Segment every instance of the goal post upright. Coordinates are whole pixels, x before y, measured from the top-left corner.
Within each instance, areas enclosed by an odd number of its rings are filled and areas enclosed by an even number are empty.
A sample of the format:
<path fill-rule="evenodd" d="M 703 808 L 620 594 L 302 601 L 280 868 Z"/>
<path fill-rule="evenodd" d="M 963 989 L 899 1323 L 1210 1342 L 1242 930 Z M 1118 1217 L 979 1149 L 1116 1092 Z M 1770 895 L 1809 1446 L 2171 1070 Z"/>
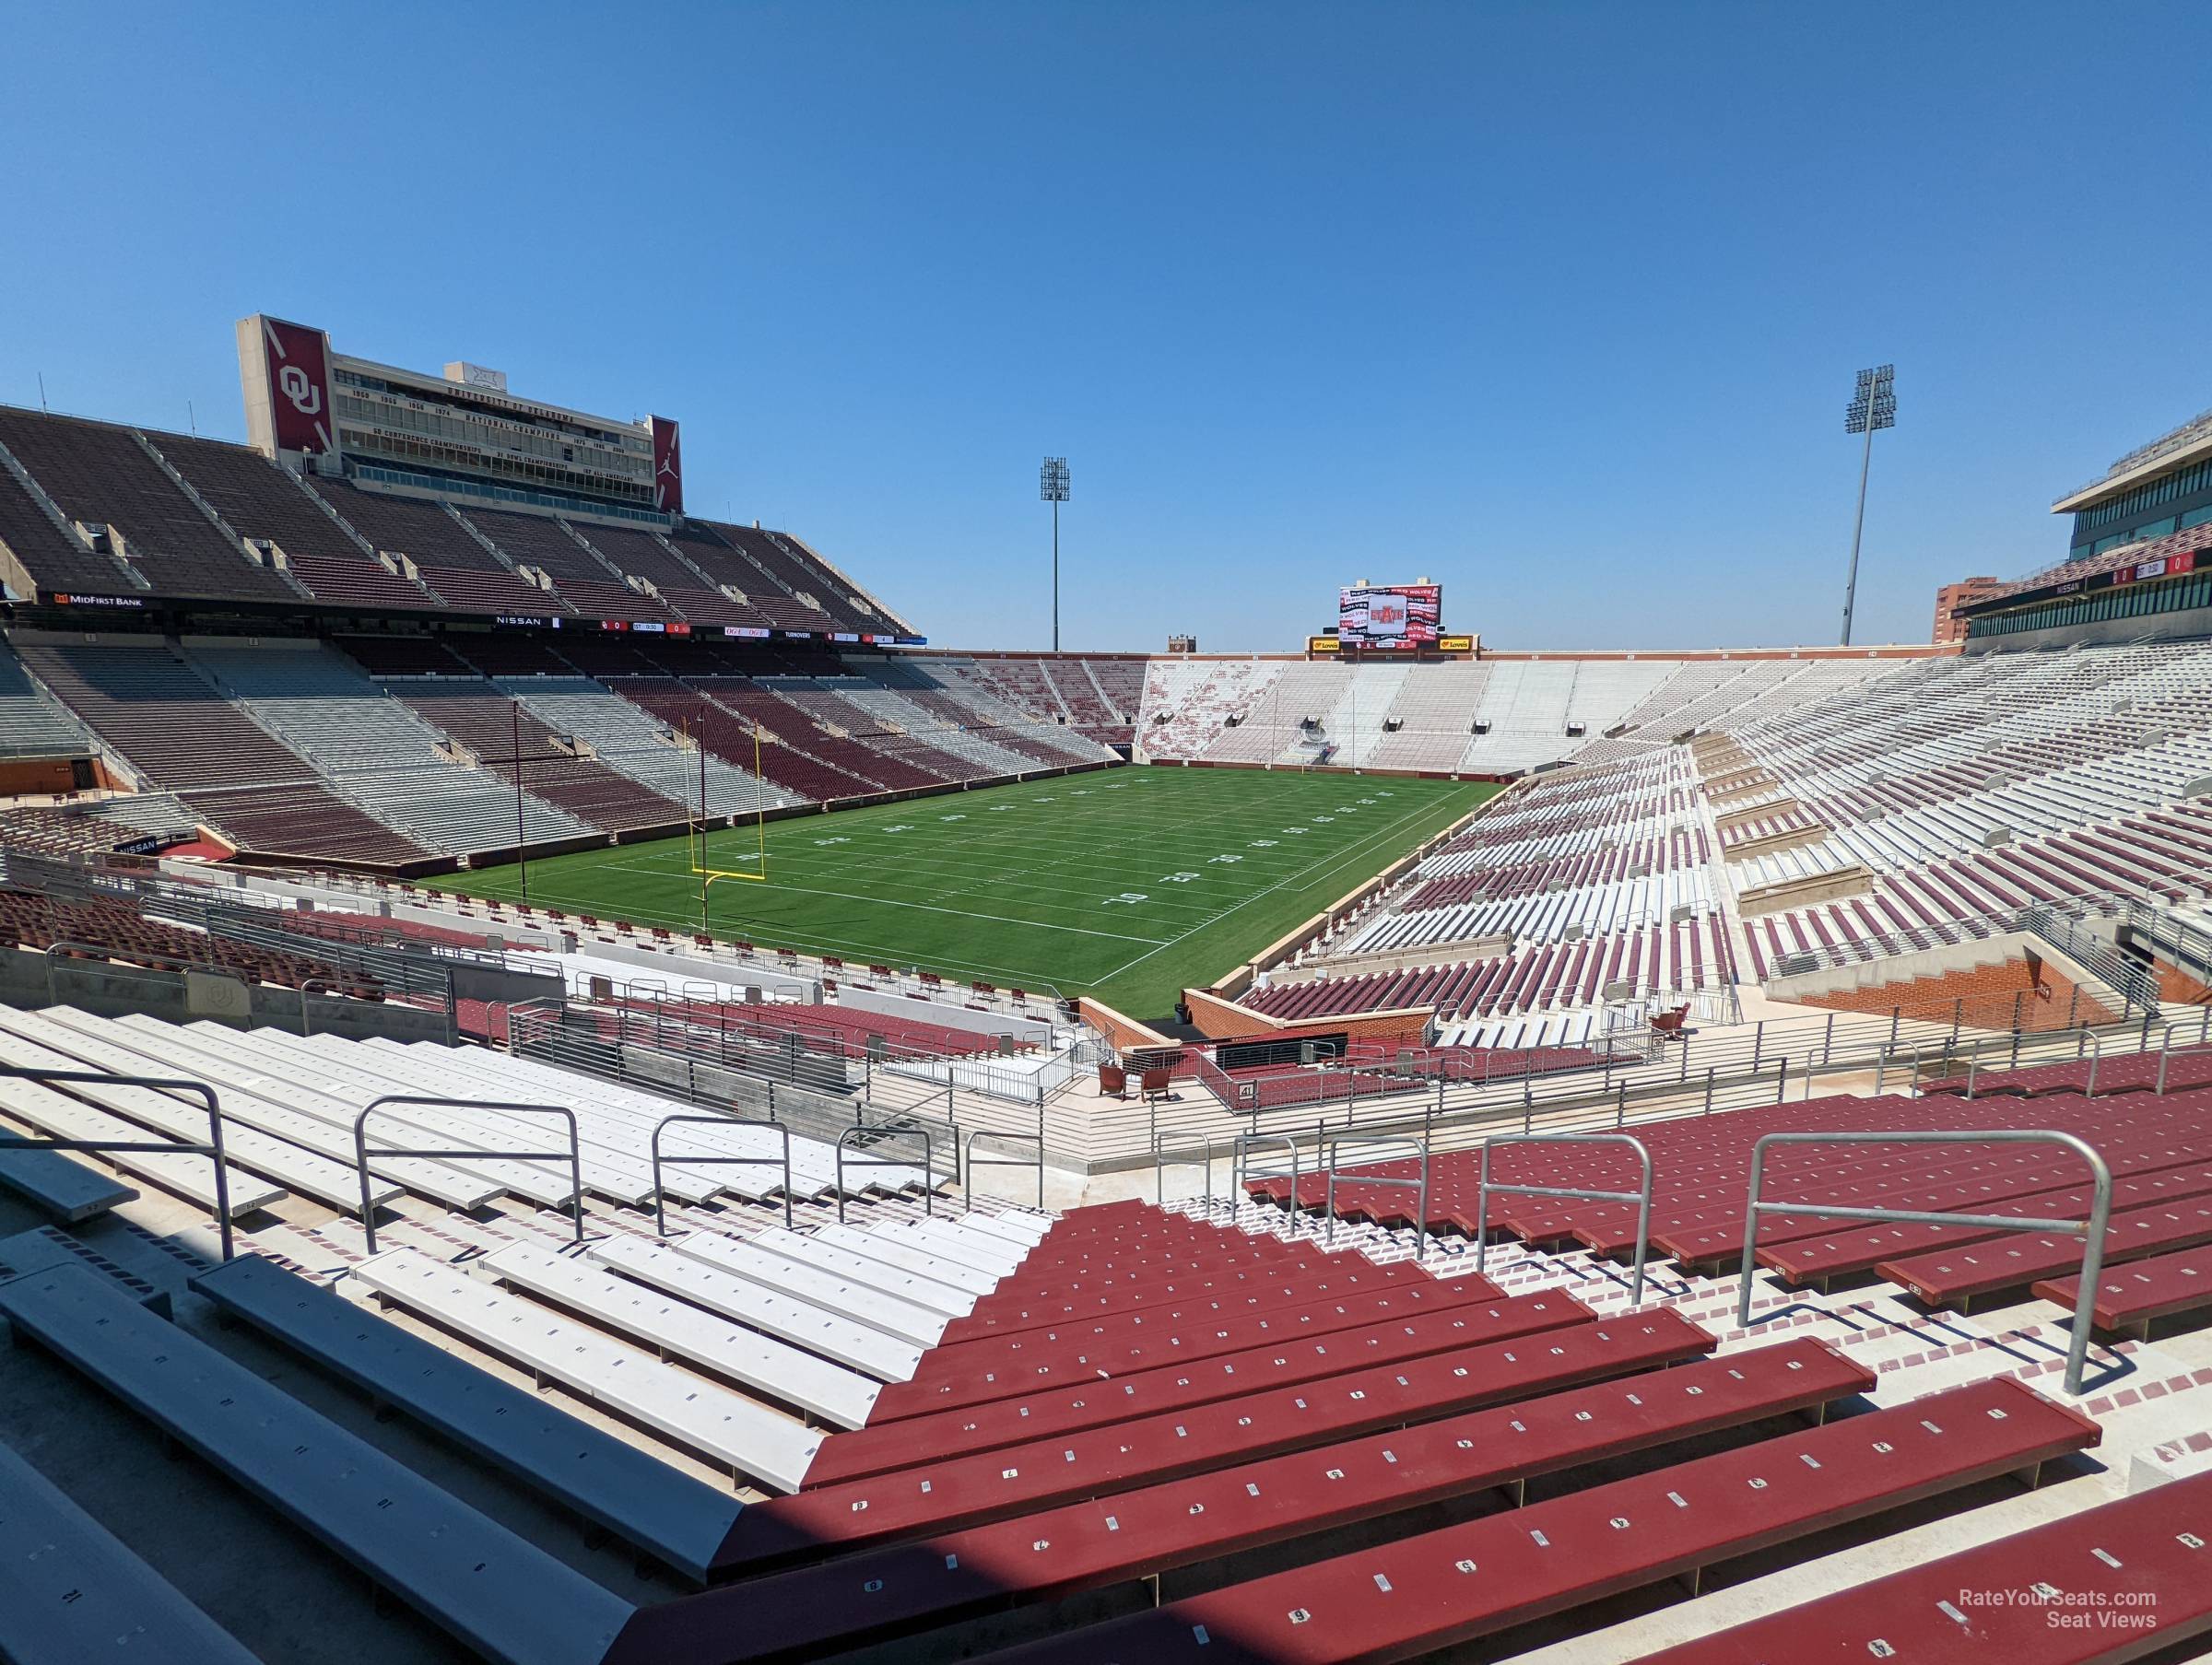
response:
<path fill-rule="evenodd" d="M 757 719 L 753 724 L 756 789 L 757 872 L 721 869 L 711 863 L 711 816 L 707 752 L 703 707 L 699 731 L 694 734 L 688 718 L 683 721 L 682 731 L 697 750 L 699 765 L 699 797 L 697 815 L 691 837 L 688 840 L 690 870 L 700 880 L 700 932 L 711 933 L 710 910 L 711 885 L 719 879 L 766 882 L 765 801 L 757 788 L 765 778 L 761 773 L 762 734 Z"/>

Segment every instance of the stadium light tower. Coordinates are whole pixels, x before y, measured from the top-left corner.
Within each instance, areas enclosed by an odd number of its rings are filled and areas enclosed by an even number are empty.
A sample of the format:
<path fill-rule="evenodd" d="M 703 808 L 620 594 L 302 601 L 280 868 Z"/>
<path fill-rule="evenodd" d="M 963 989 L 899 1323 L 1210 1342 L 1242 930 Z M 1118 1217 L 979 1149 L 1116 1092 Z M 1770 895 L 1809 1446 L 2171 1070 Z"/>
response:
<path fill-rule="evenodd" d="M 1845 647 L 1851 643 L 1856 581 L 1873 435 L 1876 431 L 1895 427 L 1894 366 L 1887 364 L 1858 371 L 1855 392 L 1846 410 L 1846 434 L 1865 434 L 1860 480 L 1841 639 Z"/>
<path fill-rule="evenodd" d="M 1041 498 L 1053 504 L 1053 651 L 1058 652 L 1060 645 L 1059 615 L 1059 569 L 1058 525 L 1059 505 L 1069 500 L 1069 472 L 1066 458 L 1049 456 L 1043 459 L 1040 473 Z"/>

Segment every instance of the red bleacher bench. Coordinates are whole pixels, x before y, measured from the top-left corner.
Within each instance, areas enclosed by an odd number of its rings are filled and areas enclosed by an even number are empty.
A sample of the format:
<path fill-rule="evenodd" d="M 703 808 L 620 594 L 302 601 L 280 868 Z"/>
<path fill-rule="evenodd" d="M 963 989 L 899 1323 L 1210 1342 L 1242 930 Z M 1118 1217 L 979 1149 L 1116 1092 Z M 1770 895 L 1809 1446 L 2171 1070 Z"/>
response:
<path fill-rule="evenodd" d="M 2108 1331 L 2137 1330 L 2147 1341 L 2151 1322 L 2158 1318 L 2212 1307 L 2212 1248 L 2200 1246 L 2103 1270 L 2094 1307 L 2095 1322 Z M 2079 1273 L 2068 1277 L 2038 1281 L 2031 1293 L 2072 1309 L 2079 1297 Z"/>
<path fill-rule="evenodd" d="M 870 963 L 869 969 L 871 974 L 879 978 L 890 979 L 894 974 L 889 967 L 881 964 Z"/>
<path fill-rule="evenodd" d="M 918 974 L 918 979 L 925 987 L 942 987 L 942 980 L 938 974 L 926 971 L 923 971 Z"/>
<path fill-rule="evenodd" d="M 695 932 L 692 938 L 695 945 L 703 948 L 712 948 L 714 944 L 714 941 L 709 934 Z"/>
<path fill-rule="evenodd" d="M 1874 1375 L 1824 1343 L 1802 1338 L 1724 1359 L 1692 1364 L 1171 1481 L 933 1538 L 928 1555 L 898 1546 L 795 1571 L 727 1591 L 661 1605 L 627 1630 L 610 1659 L 693 1659 L 683 1638 L 717 1630 L 731 1640 L 716 1660 L 817 1658 L 949 1621 L 1008 1600 L 1038 1601 L 1157 1575 L 1198 1562 L 1444 1503 L 1559 1471 L 1814 1408 L 1873 1387 Z"/>
<path fill-rule="evenodd" d="M 982 1412 L 951 1411 L 834 1435 L 824 1441 L 808 1471 L 809 1486 L 877 1474 L 947 1456 L 966 1455 L 1026 1439 L 1076 1432 L 1235 1396 L 1260 1388 L 1326 1379 L 1371 1365 L 1418 1358 L 1513 1335 L 1530 1334 L 1589 1319 L 1589 1308 L 1567 1295 L 1553 1292 L 1429 1313 L 1321 1339 L 1296 1338 L 1217 1356 L 1182 1370 L 1147 1372 L 1115 1382 L 1110 1394 L 1094 1385 L 1044 1391 Z"/>
<path fill-rule="evenodd" d="M 1789 1608 L 1643 1658 L 1642 1665 L 1751 1665 L 1809 1657 L 1807 1638 L 1819 1638 L 1821 1657 L 1853 1660 L 1888 1659 L 1956 1665 L 2076 1665 L 2132 1659 L 2168 1649 L 2212 1630 L 2212 1472 L 2161 1485 Z M 1988 1592 L 1990 1601 L 1961 1605 L 1960 1592 Z"/>
<path fill-rule="evenodd" d="M 1587 1322 L 1400 1364 L 1374 1366 L 1320 1384 L 1268 1389 L 1204 1406 L 970 1456 L 935 1456 L 923 1465 L 756 1503 L 741 1513 L 712 1565 L 718 1574 L 751 1573 L 844 1551 L 1005 1518 L 1383 1430 L 1642 1372 L 1709 1354 L 1714 1338 L 1668 1307 L 1620 1319 Z"/>
<path fill-rule="evenodd" d="M 2079 1451 L 2099 1442 L 2096 1424 L 2004 1377 L 1912 1401 L 1218 1589 L 1096 1625 L 1064 1632 L 999 1657 L 1005 1665 L 1047 1662 L 1269 1665 L 1407 1659 L 1495 1634 L 1609 1594 L 1692 1574 L 1721 1561 Z"/>
<path fill-rule="evenodd" d="M 971 981 L 971 992 L 987 995 L 994 994 L 996 991 L 994 986 L 985 981 Z"/>
<path fill-rule="evenodd" d="M 844 968 L 845 962 L 839 956 L 825 954 L 821 957 L 821 963 L 826 967 L 837 969 Z"/>

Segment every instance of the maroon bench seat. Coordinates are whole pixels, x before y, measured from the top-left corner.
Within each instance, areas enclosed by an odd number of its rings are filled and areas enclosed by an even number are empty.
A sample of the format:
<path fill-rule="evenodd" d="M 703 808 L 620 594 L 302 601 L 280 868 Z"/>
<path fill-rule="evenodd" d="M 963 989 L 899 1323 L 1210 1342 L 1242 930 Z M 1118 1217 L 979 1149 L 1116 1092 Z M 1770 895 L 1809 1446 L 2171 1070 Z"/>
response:
<path fill-rule="evenodd" d="M 713 1660 L 719 1665 L 818 1658 L 858 1643 L 916 1631 L 1009 1601 L 1040 1601 L 1285 1541 L 1316 1542 L 1318 1534 L 1590 1463 L 1821 1406 L 1872 1388 L 1875 1376 L 1824 1343 L 1803 1338 L 1716 1361 L 1704 1361 L 1253 1462 L 876 1551 L 657 1608 L 627 1629 L 608 1659 Z"/>
<path fill-rule="evenodd" d="M 2112 1331 L 2138 1326 L 2147 1337 L 2148 1323 L 2159 1318 L 2212 1307 L 2212 1248 L 2197 1246 L 2107 1269 L 2100 1277 L 2094 1311 L 2095 1322 Z M 2032 1293 L 2073 1308 L 2079 1298 L 2080 1274 L 2040 1281 L 2032 1285 Z"/>
<path fill-rule="evenodd" d="M 1714 1563 L 2078 1451 L 2098 1443 L 2096 1424 L 2001 1377 L 1453 1527 L 1206 1593 L 1006 1652 L 1000 1660 L 1211 1665 L 1400 1659 L 1488 1636 L 1609 1594 L 1694 1572 Z"/>
<path fill-rule="evenodd" d="M 1952 1665 L 2110 1665 L 2177 1647 L 2212 1627 L 2212 1472 L 2141 1492 L 1798 1605 L 1767 1612 L 1734 1627 L 1646 1656 L 1641 1665 L 1770 1665 L 1772 1661 L 1891 1659 Z M 1992 1592 L 2002 1599 L 1961 1608 L 1960 1592 Z M 2016 1599 L 2041 1588 L 2054 1592 L 2052 1600 Z"/>
<path fill-rule="evenodd" d="M 915 1378 L 885 1387 L 867 1419 L 871 1428 L 912 1416 L 978 1405 L 1073 1383 L 1121 1382 L 1142 1374 L 1293 1339 L 1331 1335 L 1394 1319 L 1500 1299 L 1500 1292 L 1485 1279 L 1470 1278 L 1412 1284 L 1340 1299 L 1219 1320 L 1206 1327 L 1171 1330 L 1154 1324 L 1142 1333 L 1125 1333 L 1108 1342 L 1037 1343 L 1001 1359 L 934 1367 L 935 1355 L 926 1355 Z"/>
<path fill-rule="evenodd" d="M 833 1436 L 824 1442 L 807 1473 L 808 1488 L 905 1468 L 946 1456 L 969 1455 L 1023 1440 L 1069 1434 L 1204 1404 L 1265 1387 L 1318 1381 L 1379 1365 L 1403 1362 L 1492 1341 L 1527 1335 L 1588 1319 L 1591 1309 L 1563 1293 L 1548 1292 L 1439 1310 L 1322 1337 L 1303 1338 L 1214 1356 L 1180 1370 L 1154 1370 L 1123 1379 L 1057 1389 L 980 1409 L 933 1413 Z"/>
<path fill-rule="evenodd" d="M 1159 1279 L 1102 1280 L 1082 1289 L 1049 1296 L 1000 1299 L 995 1296 L 947 1329 L 943 1345 L 1045 1329 L 1066 1323 L 1146 1310 L 1166 1310 L 1195 1301 L 1231 1298 L 1250 1291 L 1272 1288 L 1277 1280 L 1292 1272 L 1312 1272 L 1326 1264 L 1343 1265 L 1357 1257 L 1345 1255 L 1329 1261 L 1318 1257 L 1253 1263 Z M 1367 1263 L 1360 1269 L 1362 1275 L 1397 1271 L 1397 1266 L 1378 1268 Z M 1406 1273 L 1418 1277 L 1429 1275 L 1406 1263 Z"/>
<path fill-rule="evenodd" d="M 1406 1261 L 1382 1266 L 1293 1268 L 1274 1282 L 1259 1281 L 1230 1294 L 1201 1296 L 1181 1302 L 941 1344 L 924 1356 L 915 1381 L 934 1381 L 941 1375 L 979 1368 L 1017 1366 L 1032 1347 L 1082 1346 L 1109 1347 L 1127 1339 L 1162 1331 L 1171 1334 L 1199 1332 L 1233 1319 L 1334 1301 L 1348 1301 L 1388 1289 L 1420 1287 L 1430 1281 Z M 1451 1282 L 1468 1282 L 1498 1293 L 1486 1279 L 1471 1274 Z"/>
<path fill-rule="evenodd" d="M 1796 1285 L 1871 1271 L 1886 1261 L 1981 1242 L 2008 1234 L 1987 1227 L 1892 1223 L 1872 1227 L 1860 1226 L 1825 1237 L 1810 1237 L 1757 1250 L 1756 1261 L 1781 1273 L 1786 1283 Z M 2112 1207 L 2121 1209 L 2212 1192 L 2212 1163 L 2194 1161 L 2183 1167 L 2114 1178 Z M 1977 1211 L 1999 1217 L 2086 1219 L 2093 1203 L 2093 1185 L 2086 1182 L 1999 1202 Z"/>
<path fill-rule="evenodd" d="M 718 1568 L 747 1571 L 1014 1515 L 1490 1405 L 1507 1403 L 1703 1355 L 1715 1345 L 1712 1335 L 1668 1307 L 1618 1319 L 1587 1322 L 1358 1371 L 1320 1383 L 1264 1389 L 1195 1408 L 970 1456 L 947 1456 L 915 1468 L 803 1492 L 749 1507 L 733 1529 Z"/>
<path fill-rule="evenodd" d="M 1989 1242 L 1881 1262 L 1876 1270 L 1931 1306 L 1960 1307 L 1978 1296 L 2026 1286 L 2080 1264 L 2082 1239 L 2073 1237 L 2009 1235 Z M 2112 1215 L 2104 1247 L 2105 1262 L 2112 1265 L 2212 1242 L 2212 1197 L 2196 1197 Z"/>

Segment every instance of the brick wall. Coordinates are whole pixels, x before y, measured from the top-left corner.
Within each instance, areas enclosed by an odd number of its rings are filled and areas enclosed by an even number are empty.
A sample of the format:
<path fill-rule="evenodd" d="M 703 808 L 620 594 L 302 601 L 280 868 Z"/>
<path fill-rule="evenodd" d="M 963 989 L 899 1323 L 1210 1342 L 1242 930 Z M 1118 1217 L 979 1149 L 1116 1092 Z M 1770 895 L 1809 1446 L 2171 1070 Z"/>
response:
<path fill-rule="evenodd" d="M 1836 1010 L 1886 1015 L 1897 1009 L 1907 1018 L 1949 1023 L 1955 1018 L 1965 1027 L 2005 1030 L 2017 1026 L 2027 1032 L 2059 1030 L 2117 1021 L 2120 1014 L 2078 989 L 2062 969 L 2032 953 L 1995 964 L 1885 984 L 1794 997 L 1802 1003 Z"/>

